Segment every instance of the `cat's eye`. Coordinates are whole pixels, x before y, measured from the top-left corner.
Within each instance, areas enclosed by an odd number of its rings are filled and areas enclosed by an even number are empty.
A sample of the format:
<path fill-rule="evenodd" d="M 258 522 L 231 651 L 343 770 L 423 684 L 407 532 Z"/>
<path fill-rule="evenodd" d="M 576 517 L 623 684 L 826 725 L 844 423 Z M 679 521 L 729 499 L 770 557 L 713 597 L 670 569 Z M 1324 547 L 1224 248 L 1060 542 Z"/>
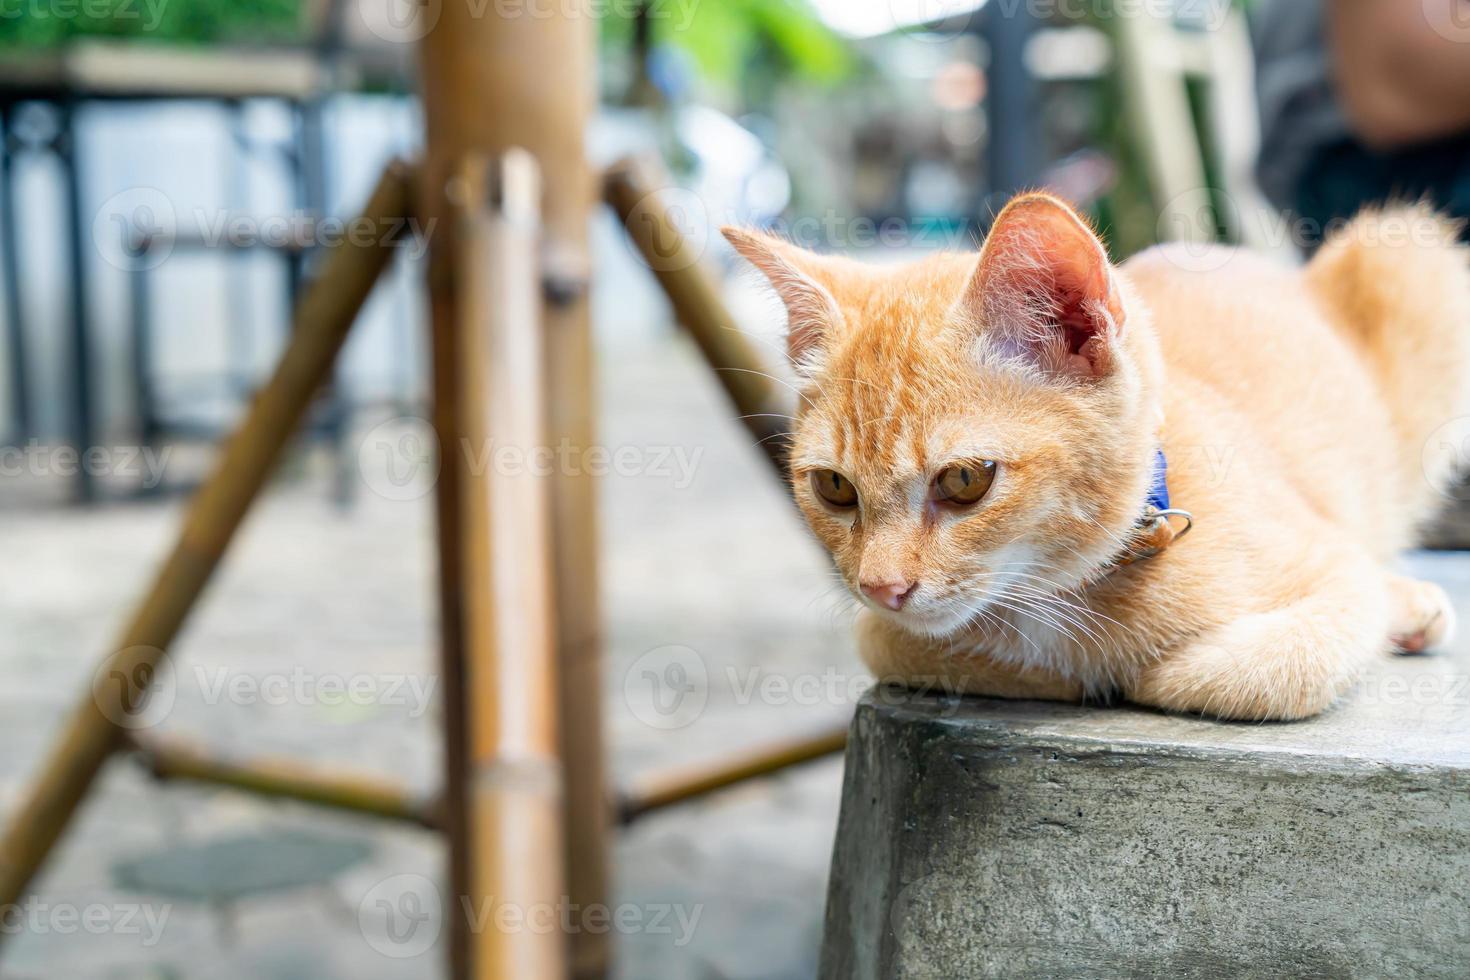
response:
<path fill-rule="evenodd" d="M 828 505 L 840 509 L 850 509 L 858 505 L 858 496 L 856 488 L 847 478 L 832 470 L 819 470 L 811 472 L 810 479 L 813 492 Z"/>
<path fill-rule="evenodd" d="M 939 473 L 933 484 L 933 498 L 937 501 L 961 507 L 971 506 L 979 502 L 989 491 L 994 481 L 997 465 L 989 460 L 975 463 L 967 463 L 949 467 Z"/>

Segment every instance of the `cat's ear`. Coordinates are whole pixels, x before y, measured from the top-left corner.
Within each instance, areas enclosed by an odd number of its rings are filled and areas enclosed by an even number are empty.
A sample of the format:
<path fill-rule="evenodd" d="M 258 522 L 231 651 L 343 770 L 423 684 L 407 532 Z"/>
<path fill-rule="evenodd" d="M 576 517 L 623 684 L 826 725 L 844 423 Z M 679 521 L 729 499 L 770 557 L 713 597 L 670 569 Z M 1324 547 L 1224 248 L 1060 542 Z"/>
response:
<path fill-rule="evenodd" d="M 979 319 L 989 341 L 1004 354 L 1024 357 L 1051 373 L 1073 377 L 1103 377 L 1113 369 L 1118 341 L 1125 326 L 1125 311 L 1114 272 L 1104 245 L 1082 217 L 1065 202 L 1045 194 L 1028 194 L 1013 201 L 996 220 L 962 302 L 971 315 Z"/>
<path fill-rule="evenodd" d="M 831 293 L 817 278 L 815 270 L 820 261 L 816 256 L 784 240 L 759 232 L 727 226 L 721 230 L 734 249 L 764 274 L 785 306 L 788 314 L 788 355 L 797 367 L 810 367 L 816 362 L 825 343 L 840 320 L 841 314 Z"/>

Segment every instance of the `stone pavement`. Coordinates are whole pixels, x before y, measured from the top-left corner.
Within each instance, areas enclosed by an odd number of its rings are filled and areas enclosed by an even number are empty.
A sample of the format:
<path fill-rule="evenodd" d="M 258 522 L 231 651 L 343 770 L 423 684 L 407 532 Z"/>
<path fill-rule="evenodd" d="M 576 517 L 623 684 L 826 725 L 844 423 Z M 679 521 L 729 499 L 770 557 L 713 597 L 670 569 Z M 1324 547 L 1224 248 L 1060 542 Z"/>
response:
<path fill-rule="evenodd" d="M 845 639 L 848 609 L 825 564 L 687 345 L 679 342 L 621 351 L 604 378 L 607 448 L 628 447 L 603 483 L 608 664 L 605 689 L 613 771 L 622 779 L 652 767 L 697 761 L 743 744 L 807 733 L 850 715 L 862 682 Z M 130 760 L 113 762 L 25 907 L 7 912 L 2 978 L 239 978 L 243 980 L 421 979 L 442 974 L 435 905 L 442 853 L 430 834 L 214 790 L 153 784 Z M 298 454 L 252 516 L 176 650 L 175 667 L 146 722 L 232 753 L 291 754 L 331 767 L 398 778 L 426 791 L 436 783 L 431 521 L 424 482 L 401 481 L 421 431 L 411 423 L 363 424 L 357 502 L 343 511 L 330 502 L 329 460 Z M 840 783 L 840 764 L 833 760 L 650 818 L 622 836 L 615 849 L 618 977 L 807 979 L 815 972 L 825 883 Z M 175 531 L 179 502 L 118 503 L 88 510 L 17 504 L 9 486 L 0 495 L 0 677 L 0 812 L 9 814 L 69 704 L 92 683 L 94 667 Z M 587 928 L 608 928 L 601 919 L 563 911 Z"/>

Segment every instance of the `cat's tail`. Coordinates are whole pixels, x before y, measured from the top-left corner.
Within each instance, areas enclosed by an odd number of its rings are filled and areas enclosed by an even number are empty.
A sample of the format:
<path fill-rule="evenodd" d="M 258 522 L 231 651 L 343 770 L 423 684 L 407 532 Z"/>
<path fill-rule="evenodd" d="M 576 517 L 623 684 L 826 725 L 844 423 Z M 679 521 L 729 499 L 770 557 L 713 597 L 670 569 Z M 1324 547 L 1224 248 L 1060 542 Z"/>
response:
<path fill-rule="evenodd" d="M 1398 472 L 1415 522 L 1431 517 L 1449 485 L 1470 461 L 1470 292 L 1470 248 L 1458 242 L 1464 226 L 1421 204 L 1366 211 L 1328 241 L 1306 269 L 1308 285 L 1339 327 L 1357 342 L 1379 384 L 1399 440 Z M 1442 437 L 1451 448 L 1441 452 L 1429 443 Z"/>

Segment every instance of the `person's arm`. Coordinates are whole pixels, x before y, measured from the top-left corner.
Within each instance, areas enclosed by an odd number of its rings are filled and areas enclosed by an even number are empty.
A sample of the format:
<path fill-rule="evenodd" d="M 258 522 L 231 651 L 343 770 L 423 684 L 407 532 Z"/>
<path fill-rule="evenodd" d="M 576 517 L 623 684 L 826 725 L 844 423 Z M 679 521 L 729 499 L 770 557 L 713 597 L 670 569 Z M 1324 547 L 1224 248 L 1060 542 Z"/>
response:
<path fill-rule="evenodd" d="M 1470 130 L 1470 0 L 1324 0 L 1328 5 L 1328 29 L 1339 95 L 1358 136 L 1369 145 L 1386 148 L 1430 140 Z"/>

